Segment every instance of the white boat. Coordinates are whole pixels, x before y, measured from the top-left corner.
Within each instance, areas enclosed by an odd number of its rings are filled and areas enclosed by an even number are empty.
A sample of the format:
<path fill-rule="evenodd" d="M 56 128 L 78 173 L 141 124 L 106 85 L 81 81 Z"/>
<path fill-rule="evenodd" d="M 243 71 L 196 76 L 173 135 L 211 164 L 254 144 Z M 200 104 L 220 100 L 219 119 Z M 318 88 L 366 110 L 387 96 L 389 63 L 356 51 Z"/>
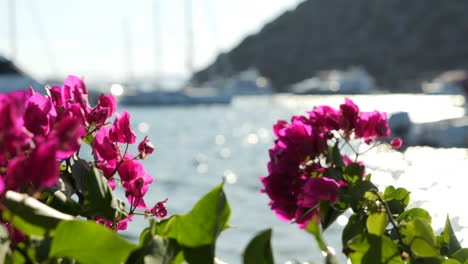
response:
<path fill-rule="evenodd" d="M 346 71 L 336 71 L 338 70 L 320 72 L 317 76 L 312 77 L 291 85 L 289 86 L 290 91 L 296 94 L 367 94 L 376 92 L 375 79 L 366 71 L 359 67 L 353 67 Z"/>

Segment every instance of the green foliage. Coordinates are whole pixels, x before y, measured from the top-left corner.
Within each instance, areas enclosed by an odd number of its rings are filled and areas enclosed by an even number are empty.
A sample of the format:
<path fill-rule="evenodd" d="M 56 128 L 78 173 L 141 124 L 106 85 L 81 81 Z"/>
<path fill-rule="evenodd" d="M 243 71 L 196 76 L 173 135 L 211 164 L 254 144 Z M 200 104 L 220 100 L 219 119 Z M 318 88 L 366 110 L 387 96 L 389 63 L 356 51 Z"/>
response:
<path fill-rule="evenodd" d="M 65 257 L 76 259 L 79 263 L 86 264 L 109 264 L 120 263 L 124 261 L 130 253 L 136 246 L 128 242 L 112 231 L 94 222 L 88 221 L 64 221 L 57 227 L 50 251 L 50 257 L 54 258 Z"/>
<path fill-rule="evenodd" d="M 426 257 L 434 257 L 439 256 L 439 251 L 434 234 L 433 230 L 430 224 L 430 221 L 424 218 L 415 216 L 411 221 L 402 224 L 401 232 L 404 237 L 403 242 L 410 247 L 410 248 L 416 255 Z"/>
<path fill-rule="evenodd" d="M 274 264 L 273 253 L 272 254 L 271 244 L 270 239 L 271 241 L 271 236 L 272 230 L 268 229 L 260 232 L 255 235 L 255 236 L 249 243 L 245 249 L 243 255 L 243 264 Z"/>
<path fill-rule="evenodd" d="M 444 255 L 451 256 L 456 252 L 462 249 L 459 242 L 455 235 L 448 216 L 447 216 L 444 230 L 441 234 L 442 242 L 442 248 L 446 250 L 446 252 L 440 252 Z"/>
<path fill-rule="evenodd" d="M 15 226 L 27 234 L 31 235 L 42 236 L 53 229 L 63 220 L 72 220 L 74 217 L 63 213 L 52 208 L 25 194 L 22 194 L 7 190 L 4 203 L 8 206 L 9 211 L 3 211 L 2 216 L 3 218 L 8 220 Z"/>
<path fill-rule="evenodd" d="M 215 255 L 215 246 L 216 240 L 220 233 L 228 227 L 228 222 L 230 215 L 230 207 L 226 199 L 223 189 L 223 184 L 220 184 L 198 201 L 189 213 L 185 215 L 175 215 L 158 223 L 152 221 L 149 228 L 143 231 L 140 237 L 140 247 L 132 252 L 126 263 L 180 263 L 184 260 L 189 263 L 213 263 Z M 156 259 L 163 262 L 150 262 Z"/>
<path fill-rule="evenodd" d="M 103 176 L 101 171 L 94 167 L 90 167 L 84 160 L 76 160 L 72 170 L 72 175 L 75 180 L 77 188 L 84 194 L 84 202 L 81 214 L 88 217 L 98 217 L 106 219 L 110 221 L 114 221 L 117 212 L 123 219 L 128 215 L 125 211 L 125 205 L 121 200 L 115 197 L 114 193 L 107 182 L 107 179 Z"/>

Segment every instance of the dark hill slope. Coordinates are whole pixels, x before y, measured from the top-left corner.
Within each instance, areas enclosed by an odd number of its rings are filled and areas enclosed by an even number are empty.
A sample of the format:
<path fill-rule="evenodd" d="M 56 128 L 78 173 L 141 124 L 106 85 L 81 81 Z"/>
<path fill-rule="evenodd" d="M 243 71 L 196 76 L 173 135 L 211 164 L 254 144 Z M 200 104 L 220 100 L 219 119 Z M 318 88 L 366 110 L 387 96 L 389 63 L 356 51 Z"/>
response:
<path fill-rule="evenodd" d="M 361 65 L 375 77 L 379 85 L 394 91 L 401 91 L 405 80 L 419 78 L 423 74 L 453 69 L 468 68 L 468 0 L 462 0 L 320 0 L 307 0 L 299 5 L 296 9 L 285 13 L 267 25 L 257 34 L 249 36 L 228 53 L 219 55 L 216 62 L 193 76 L 195 81 L 203 82 L 216 75 L 228 76 L 253 66 L 257 68 L 261 74 L 271 79 L 275 89 L 284 90 L 287 85 L 307 78 L 319 70 L 344 69 L 353 65 Z"/>

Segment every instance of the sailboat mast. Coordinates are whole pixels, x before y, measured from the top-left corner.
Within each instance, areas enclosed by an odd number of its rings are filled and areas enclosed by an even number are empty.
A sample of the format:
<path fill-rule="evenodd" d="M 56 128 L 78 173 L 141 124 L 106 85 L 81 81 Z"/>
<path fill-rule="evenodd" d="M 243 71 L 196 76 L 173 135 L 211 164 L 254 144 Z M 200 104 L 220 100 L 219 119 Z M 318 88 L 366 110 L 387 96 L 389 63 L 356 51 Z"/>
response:
<path fill-rule="evenodd" d="M 185 24 L 186 32 L 186 65 L 189 76 L 190 77 L 193 72 L 193 63 L 194 43 L 193 26 L 192 13 L 193 13 L 191 0 L 185 0 L 185 18 L 186 26 Z"/>
<path fill-rule="evenodd" d="M 16 39 L 16 15 L 15 0 L 10 0 L 9 3 L 9 10 L 10 16 L 9 14 L 10 38 L 10 58 L 13 62 L 16 58 L 16 45 L 17 47 Z"/>
<path fill-rule="evenodd" d="M 123 37 L 124 41 L 123 45 L 124 49 L 124 54 L 125 62 L 124 69 L 126 72 L 127 77 L 127 81 L 133 81 L 133 72 L 132 55 L 132 51 L 131 34 L 129 25 L 128 21 L 124 17 L 123 22 Z"/>
<path fill-rule="evenodd" d="M 153 22 L 153 30 L 154 52 L 154 75 L 156 82 L 163 74 L 163 53 L 161 52 L 163 43 L 161 22 L 162 20 L 160 16 L 162 16 L 161 7 L 162 9 L 162 4 L 160 0 L 153 0 L 153 12 L 152 16 Z"/>

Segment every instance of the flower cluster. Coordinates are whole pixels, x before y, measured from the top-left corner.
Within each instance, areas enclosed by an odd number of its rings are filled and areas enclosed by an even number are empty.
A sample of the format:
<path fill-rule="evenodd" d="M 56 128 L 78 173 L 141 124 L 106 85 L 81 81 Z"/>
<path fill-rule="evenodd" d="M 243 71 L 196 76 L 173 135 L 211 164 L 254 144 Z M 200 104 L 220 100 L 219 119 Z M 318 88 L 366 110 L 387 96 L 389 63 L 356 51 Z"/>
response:
<path fill-rule="evenodd" d="M 305 116 L 293 116 L 290 123 L 283 121 L 278 121 L 273 128 L 276 138 L 274 147 L 269 150 L 270 158 L 268 165 L 268 176 L 260 178 L 265 188 L 261 191 L 266 193 L 271 200 L 269 205 L 279 218 L 286 221 L 294 220 L 303 229 L 312 217 L 320 213 L 319 201 L 327 201 L 332 204 L 337 202 L 339 189 L 348 185 L 347 180 L 340 177 L 334 177 L 335 171 L 343 173 L 343 168 L 352 164 L 362 167 L 362 163 L 352 160 L 347 156 L 338 154 L 339 158 L 338 164 L 333 152 L 334 148 L 348 144 L 351 139 L 361 139 L 367 144 L 371 144 L 377 140 L 389 137 L 390 133 L 386 114 L 378 111 L 368 112 L 361 112 L 357 106 L 350 99 L 346 98 L 345 103 L 340 105 L 340 109 L 335 109 L 329 106 L 322 106 L 316 107 Z M 396 148 L 401 146 L 401 139 L 392 140 L 392 146 Z M 335 151 L 339 154 L 339 148 Z"/>
<path fill-rule="evenodd" d="M 36 196 L 56 184 L 60 177 L 70 171 L 74 161 L 79 159 L 78 154 L 84 137 L 90 143 L 95 160 L 91 164 L 102 170 L 113 190 L 116 186 L 115 182 L 117 172 L 120 177 L 120 184 L 125 190 L 126 197 L 131 205 L 128 218 L 120 221 L 117 229 L 126 229 L 126 223 L 132 219 L 132 214 L 136 208 L 143 209 L 149 214 L 154 211 L 153 215 L 164 218 L 166 211 L 164 205 L 165 201 L 157 203 L 152 209 L 147 208 L 143 198 L 148 190 L 148 186 L 153 180 L 138 160 L 143 159 L 154 151 L 154 147 L 146 137 L 138 146 L 139 153 L 135 156 L 127 152 L 129 144 L 136 144 L 136 136 L 130 125 L 130 115 L 125 111 L 116 115 L 117 103 L 112 95 L 99 95 L 97 106 L 91 107 L 88 100 L 88 91 L 83 81 L 74 76 L 69 76 L 61 87 L 55 86 L 46 88 L 48 95 L 44 96 L 36 92 L 31 88 L 26 91 L 17 91 L 5 94 L 0 94 L 0 195 L 7 190 L 27 193 Z M 113 123 L 106 121 L 115 114 L 116 118 Z"/>

